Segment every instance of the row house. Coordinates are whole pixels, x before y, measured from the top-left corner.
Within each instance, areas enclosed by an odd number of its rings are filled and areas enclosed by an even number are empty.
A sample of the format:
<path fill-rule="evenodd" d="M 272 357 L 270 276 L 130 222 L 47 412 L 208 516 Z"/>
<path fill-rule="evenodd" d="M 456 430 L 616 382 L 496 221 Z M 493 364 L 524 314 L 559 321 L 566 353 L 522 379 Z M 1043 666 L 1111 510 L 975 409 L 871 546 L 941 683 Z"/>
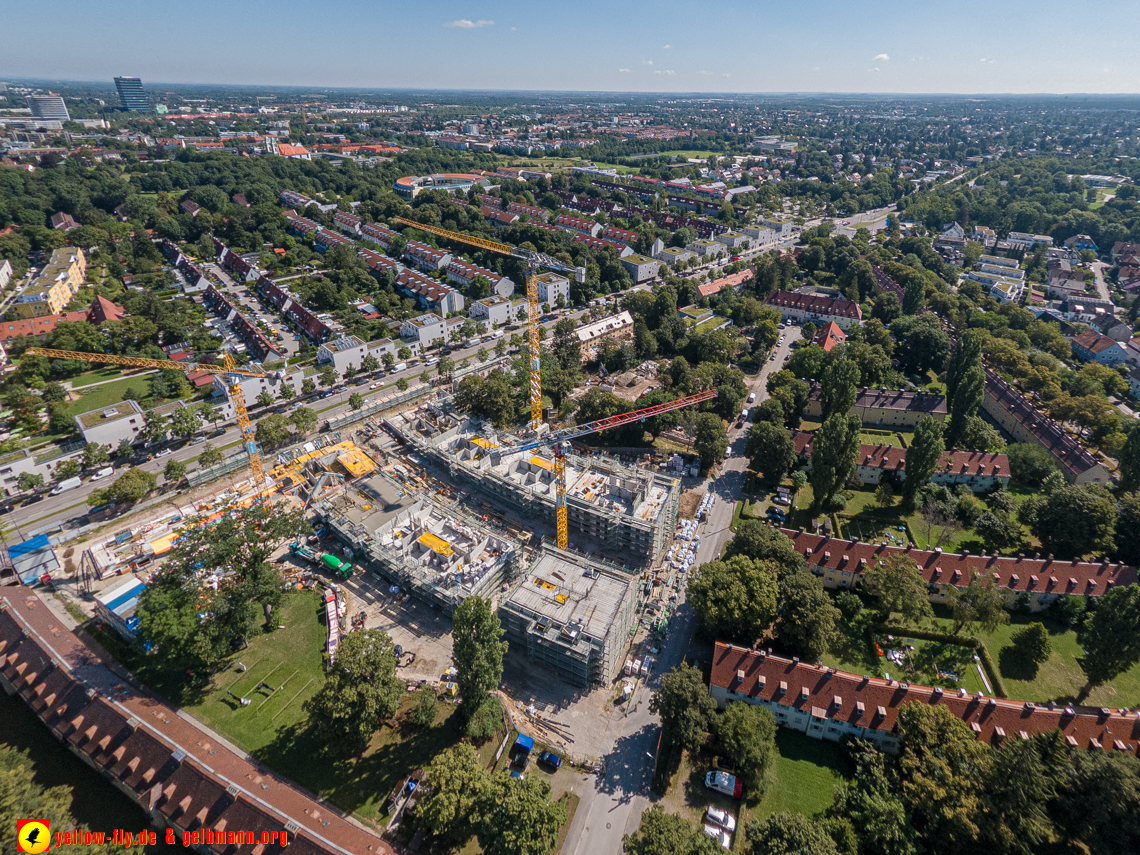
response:
<path fill-rule="evenodd" d="M 874 278 L 877 285 L 883 293 L 893 293 L 898 297 L 901 303 L 905 295 L 905 289 L 892 278 L 878 265 L 873 265 L 872 268 Z"/>
<path fill-rule="evenodd" d="M 170 265 L 181 272 L 190 286 L 195 286 L 202 277 L 202 273 L 195 263 L 187 256 L 181 250 L 178 246 L 168 239 L 164 238 L 159 245 L 160 250 Z"/>
<path fill-rule="evenodd" d="M 360 237 L 364 239 L 380 245 L 385 251 L 390 250 L 393 241 L 398 235 L 398 233 L 384 226 L 372 223 L 366 223 L 361 226 L 360 233 Z"/>
<path fill-rule="evenodd" d="M 408 240 L 405 247 L 404 257 L 416 267 L 424 272 L 433 272 L 445 268 L 453 257 L 444 250 L 440 250 L 418 241 Z"/>
<path fill-rule="evenodd" d="M 222 318 L 233 332 L 241 339 L 255 360 L 264 361 L 271 356 L 280 356 L 281 352 L 249 318 L 241 312 L 226 295 L 220 292 L 212 282 L 207 287 L 203 296 L 204 302 L 218 317 Z"/>
<path fill-rule="evenodd" d="M 516 202 L 511 202 L 506 207 L 506 212 L 514 214 L 520 217 L 526 215 L 530 221 L 536 220 L 545 222 L 551 212 L 544 208 L 524 204 Z"/>
<path fill-rule="evenodd" d="M 1127 353 L 1123 345 L 1118 341 L 1093 329 L 1089 329 L 1072 339 L 1071 344 L 1074 358 L 1084 362 L 1092 362 L 1113 367 L 1126 361 Z"/>
<path fill-rule="evenodd" d="M 560 214 L 554 219 L 554 224 L 562 229 L 590 237 L 596 237 L 602 229 L 601 224 L 591 220 L 564 214 Z"/>
<path fill-rule="evenodd" d="M 769 294 L 765 299 L 765 304 L 779 310 L 784 321 L 791 321 L 797 325 L 810 321 L 818 326 L 832 320 L 845 331 L 861 324 L 862 315 L 861 310 L 857 303 L 846 299 L 802 292 L 777 290 Z"/>
<path fill-rule="evenodd" d="M 381 253 L 371 250 L 366 249 L 359 252 L 367 266 L 371 269 L 379 271 L 390 272 L 394 276 L 398 276 L 400 272 L 404 269 L 404 266 L 397 261 Z"/>
<path fill-rule="evenodd" d="M 333 321 L 317 315 L 302 305 L 298 298 L 285 286 L 274 282 L 268 275 L 263 274 L 256 279 L 255 288 L 264 299 L 314 343 L 319 343 L 325 341 L 341 329 L 340 325 Z"/>
<path fill-rule="evenodd" d="M 464 297 L 458 290 L 409 268 L 405 268 L 397 277 L 396 282 L 397 289 L 403 294 L 416 300 L 420 306 L 443 315 L 462 313 L 464 306 Z"/>
<path fill-rule="evenodd" d="M 514 293 L 515 283 L 509 278 L 490 270 L 466 261 L 460 258 L 453 258 L 448 264 L 446 270 L 447 278 L 452 282 L 466 289 L 477 276 L 484 276 L 490 283 L 494 294 L 507 299 Z"/>
<path fill-rule="evenodd" d="M 279 194 L 279 201 L 287 208 L 291 208 L 295 210 L 304 210 L 307 206 L 317 204 L 313 199 L 303 194 L 289 190 L 285 190 Z"/>
<path fill-rule="evenodd" d="M 1058 423 L 1035 408 L 1029 400 L 987 367 L 982 409 L 1008 434 L 1017 442 L 1032 442 L 1044 448 L 1053 458 L 1068 482 L 1079 484 L 1091 483 L 1108 484 L 1111 480 L 1111 471 Z"/>
<path fill-rule="evenodd" d="M 286 227 L 289 232 L 301 237 L 307 237 L 318 232 L 323 228 L 319 224 L 312 220 L 301 216 L 292 210 L 287 210 L 283 213 L 287 221 Z"/>
<path fill-rule="evenodd" d="M 721 223 L 712 221 L 702 218 L 688 217 L 680 214 L 634 206 L 629 209 L 629 213 L 636 214 L 645 220 L 654 222 L 657 226 L 667 229 L 672 232 L 684 227 L 693 230 L 699 238 L 711 238 L 718 234 L 729 231 L 729 227 Z"/>
<path fill-rule="evenodd" d="M 948 414 L 946 399 L 941 395 L 899 390 L 887 390 L 866 387 L 858 389 L 855 403 L 851 412 L 858 416 L 863 425 L 869 427 L 898 427 L 913 428 L 923 418 L 928 416 L 943 422 Z M 804 413 L 815 420 L 822 416 L 821 385 L 813 380 Z"/>
<path fill-rule="evenodd" d="M 524 224 L 520 223 L 519 226 L 527 228 L 535 228 L 554 234 L 563 234 L 562 230 L 548 223 L 531 220 Z M 493 223 L 494 225 L 498 225 L 498 223 Z"/>
<path fill-rule="evenodd" d="M 610 192 L 616 191 L 626 193 L 634 196 L 646 204 L 657 196 L 657 191 L 655 187 L 649 185 L 645 186 L 632 186 L 628 184 L 621 184 L 602 179 L 591 180 L 591 185 Z"/>
<path fill-rule="evenodd" d="M 633 250 L 630 246 L 601 238 L 602 237 L 591 237 L 585 234 L 578 233 L 573 235 L 571 241 L 574 243 L 579 243 L 584 245 L 591 249 L 599 251 L 607 249 L 611 249 L 618 255 L 619 259 L 623 259 L 634 254 Z"/>
<path fill-rule="evenodd" d="M 897 754 L 900 747 L 896 721 L 905 704 L 941 705 L 969 727 L 976 740 L 996 748 L 1008 740 L 1028 740 L 1041 733 L 1060 732 L 1069 750 L 1111 751 L 1135 757 L 1140 749 L 1140 717 L 1124 710 L 1088 711 L 1052 701 L 1046 704 L 989 697 L 982 693 L 922 686 L 899 680 L 861 675 L 773 655 L 769 651 L 716 642 L 708 690 L 720 709 L 737 700 L 769 709 L 779 726 L 795 730 L 817 739 L 838 742 L 847 736 L 867 740 L 886 753 Z"/>
<path fill-rule="evenodd" d="M 633 231 L 619 228 L 608 224 L 601 232 L 599 236 L 603 239 L 623 244 L 630 245 L 634 244 L 638 239 L 638 234 Z"/>
<path fill-rule="evenodd" d="M 339 246 L 354 247 L 353 241 L 327 229 L 322 228 L 313 238 L 314 248 L 321 252 L 325 252 L 335 247 Z"/>
<path fill-rule="evenodd" d="M 487 217 L 494 227 L 504 227 L 513 225 L 519 222 L 519 215 L 513 212 L 507 211 L 497 211 Z M 535 225 L 544 225 L 541 223 L 535 223 Z"/>
<path fill-rule="evenodd" d="M 354 215 L 343 211 L 337 211 L 333 217 L 334 223 L 337 228 L 346 233 L 359 236 L 361 227 L 363 224 L 362 220 Z"/>

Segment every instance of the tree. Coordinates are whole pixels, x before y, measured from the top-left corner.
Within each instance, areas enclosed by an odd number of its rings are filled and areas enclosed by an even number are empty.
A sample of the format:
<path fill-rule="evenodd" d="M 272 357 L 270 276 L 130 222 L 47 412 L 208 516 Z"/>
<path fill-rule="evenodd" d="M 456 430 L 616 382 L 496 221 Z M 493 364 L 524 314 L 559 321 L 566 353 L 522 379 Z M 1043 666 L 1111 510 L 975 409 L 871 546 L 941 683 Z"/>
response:
<path fill-rule="evenodd" d="M 263 390 L 255 397 L 255 402 L 262 407 L 267 407 L 274 403 L 274 399 L 271 393 L 267 390 Z"/>
<path fill-rule="evenodd" d="M 23 492 L 38 492 L 44 485 L 45 481 L 43 475 L 38 473 L 24 472 L 17 477 L 17 486 Z"/>
<path fill-rule="evenodd" d="M 32 817 L 46 821 L 52 831 L 79 828 L 79 821 L 72 815 L 73 793 L 71 787 L 64 785 L 46 788 L 38 782 L 36 769 L 26 752 L 18 750 L 6 744 L 0 744 L 0 820 L 13 836 L 7 851 L 15 851 L 15 832 L 17 820 Z M 83 852 L 95 855 L 142 855 L 143 847 L 138 845 L 127 847 L 106 842 L 83 845 Z"/>
<path fill-rule="evenodd" d="M 311 378 L 305 378 L 302 382 L 302 395 L 311 395 L 316 389 L 316 385 Z M 390 354 L 385 355 L 390 357 Z"/>
<path fill-rule="evenodd" d="M 803 567 L 803 557 L 796 549 L 794 542 L 782 532 L 758 520 L 742 520 L 738 525 L 735 537 L 729 541 L 726 560 L 738 554 L 759 561 L 770 562 L 780 578 L 795 572 Z"/>
<path fill-rule="evenodd" d="M 998 626 L 1009 622 L 1009 616 L 1005 608 L 1005 600 L 1000 590 L 989 578 L 984 579 L 981 573 L 972 573 L 968 584 L 964 589 L 952 585 L 949 590 L 950 605 L 953 618 L 953 632 L 956 636 L 964 629 L 968 629 L 972 634 L 978 627 L 991 634 Z"/>
<path fill-rule="evenodd" d="M 187 469 L 187 464 L 181 461 L 172 459 L 167 462 L 164 468 L 163 472 L 166 483 L 173 484 L 181 480 L 185 474 Z"/>
<path fill-rule="evenodd" d="M 1071 559 L 1090 553 L 1105 555 L 1113 552 L 1117 509 L 1111 494 L 1100 484 L 1068 485 L 1050 495 L 1038 511 L 1033 533 L 1040 539 L 1043 547 L 1061 559 Z"/>
<path fill-rule="evenodd" d="M 895 353 L 903 372 L 920 374 L 932 369 L 936 371 L 941 370 L 950 352 L 950 340 L 948 335 L 941 327 L 938 317 L 931 311 L 923 314 L 901 317 L 891 323 L 891 332 L 897 342 Z"/>
<path fill-rule="evenodd" d="M 268 449 L 277 447 L 286 444 L 291 437 L 286 417 L 280 414 L 271 414 L 258 420 L 255 435 L 255 439 L 260 447 Z"/>
<path fill-rule="evenodd" d="M 906 808 L 894 790 L 885 755 L 867 742 L 855 739 L 848 746 L 848 752 L 855 768 L 855 773 L 851 780 L 842 781 L 836 789 L 835 802 L 829 813 L 832 817 L 842 818 L 848 822 L 859 846 L 859 852 L 878 855 L 913 855 L 916 851 L 916 835 L 908 820 Z"/>
<path fill-rule="evenodd" d="M 892 507 L 894 505 L 895 491 L 891 485 L 884 481 L 876 487 L 874 492 L 875 502 L 878 507 L 885 509 Z"/>
<path fill-rule="evenodd" d="M 825 420 L 816 434 L 808 472 L 808 478 L 814 492 L 814 507 L 819 510 L 830 511 L 842 503 L 840 493 L 854 469 L 858 454 L 861 424 L 858 415 L 835 414 Z"/>
<path fill-rule="evenodd" d="M 1008 458 L 1012 484 L 1038 490 L 1046 477 L 1057 469 L 1048 451 L 1035 443 L 1013 443 L 1006 447 L 1005 452 Z"/>
<path fill-rule="evenodd" d="M 1140 486 L 1140 433 L 1133 428 L 1119 455 L 1120 482 L 1119 487 L 1122 492 L 1133 492 Z"/>
<path fill-rule="evenodd" d="M 818 661 L 829 648 L 837 636 L 840 615 L 824 588 L 821 580 L 812 574 L 802 570 L 781 580 L 779 604 L 777 612 L 779 619 L 778 636 L 782 644 L 808 662 Z"/>
<path fill-rule="evenodd" d="M 749 458 L 752 467 L 763 474 L 766 480 L 772 483 L 780 483 L 797 461 L 795 443 L 789 431 L 781 425 L 765 422 L 759 422 L 752 427 L 746 443 L 745 453 Z"/>
<path fill-rule="evenodd" d="M 78 460 L 70 459 L 63 462 L 56 468 L 55 475 L 57 481 L 62 481 L 77 476 L 80 471 L 80 464 Z"/>
<path fill-rule="evenodd" d="M 401 346 L 397 352 L 397 358 L 401 360 L 406 360 L 410 358 L 413 352 L 406 346 Z"/>
<path fill-rule="evenodd" d="M 318 379 L 322 387 L 331 387 L 338 381 L 337 373 L 332 365 L 325 364 L 320 370 L 318 374 Z"/>
<path fill-rule="evenodd" d="M 497 690 L 502 678 L 502 661 L 507 649 L 507 643 L 501 640 L 504 633 L 497 615 L 492 609 L 489 602 L 481 597 L 473 596 L 464 600 L 456 610 L 453 619 L 453 659 L 458 672 L 456 679 L 466 715 L 469 720 L 492 692 Z"/>
<path fill-rule="evenodd" d="M 809 321 L 803 324 L 801 328 L 801 340 L 810 343 L 813 339 L 817 331 L 816 325 Z"/>
<path fill-rule="evenodd" d="M 401 377 L 397 381 L 395 385 L 398 391 L 403 392 L 408 389 L 408 383 L 405 378 Z"/>
<path fill-rule="evenodd" d="M 222 419 L 222 413 L 219 408 L 210 404 L 203 404 L 198 408 L 197 412 L 199 419 L 203 422 L 208 422 L 212 424 L 216 430 L 218 421 Z"/>
<path fill-rule="evenodd" d="M 165 416 L 158 414 L 153 411 L 149 411 L 144 414 L 144 425 L 139 434 L 146 444 L 156 443 L 164 439 L 169 426 L 169 421 Z"/>
<path fill-rule="evenodd" d="M 503 711 L 501 701 L 497 695 L 489 695 L 471 715 L 465 728 L 465 734 L 477 744 L 481 744 L 496 734 L 503 726 Z"/>
<path fill-rule="evenodd" d="M 117 504 L 130 504 L 141 499 L 157 486 L 157 476 L 145 470 L 134 468 L 121 475 L 104 491 L 95 492 L 105 492 L 108 500 Z"/>
<path fill-rule="evenodd" d="M 948 403 L 951 413 L 947 429 L 947 439 L 951 448 L 956 447 L 965 440 L 982 401 L 984 394 L 985 377 L 984 369 L 979 360 L 977 364 L 970 366 L 961 377 L 954 393 L 948 396 Z"/>
<path fill-rule="evenodd" d="M 131 456 L 133 452 L 133 448 L 129 439 L 123 438 L 119 443 L 115 451 L 115 455 L 120 458 L 127 458 Z"/>
<path fill-rule="evenodd" d="M 714 413 L 699 413 L 694 420 L 695 430 L 695 448 L 703 466 L 707 470 L 724 457 L 728 444 L 727 434 L 722 419 Z"/>
<path fill-rule="evenodd" d="M 174 435 L 183 439 L 189 439 L 200 427 L 196 411 L 186 408 L 179 408 L 174 411 L 170 418 L 170 432 Z"/>
<path fill-rule="evenodd" d="M 1093 688 L 1115 678 L 1140 660 L 1140 586 L 1132 584 L 1111 588 L 1098 599 L 1097 606 L 1085 619 L 1078 630 L 1077 636 L 1084 649 L 1084 657 L 1078 661 L 1087 678 L 1087 682 L 1079 692 L 1077 703 L 1083 702 Z"/>
<path fill-rule="evenodd" d="M 905 315 L 915 315 L 925 302 L 925 286 L 922 279 L 918 276 L 914 276 L 909 279 L 906 284 L 902 304 L 902 310 Z"/>
<path fill-rule="evenodd" d="M 437 716 L 439 705 L 437 698 L 431 689 L 422 686 L 417 695 L 410 718 L 413 724 L 420 729 L 425 729 L 433 725 Z"/>
<path fill-rule="evenodd" d="M 362 371 L 369 373 L 379 370 L 380 366 L 380 362 L 375 355 L 369 353 L 362 359 L 361 366 Z"/>
<path fill-rule="evenodd" d="M 364 399 L 362 395 L 358 393 L 352 393 L 348 400 L 351 409 L 355 410 L 359 410 L 363 407 Z"/>
<path fill-rule="evenodd" d="M 202 454 L 198 458 L 198 465 L 202 468 L 210 467 L 221 463 L 224 458 L 222 452 L 214 447 L 211 443 L 208 442 L 204 445 Z"/>
<path fill-rule="evenodd" d="M 820 392 L 821 397 L 822 421 L 833 415 L 846 415 L 853 407 L 857 398 L 857 389 L 860 378 L 859 367 L 852 361 L 841 356 L 829 361 L 823 371 Z"/>
<path fill-rule="evenodd" d="M 724 755 L 733 759 L 739 772 L 743 785 L 751 796 L 756 797 L 763 793 L 767 780 L 773 772 L 777 753 L 775 747 L 776 723 L 774 716 L 768 709 L 741 700 L 729 704 L 716 721 L 717 739 Z"/>
<path fill-rule="evenodd" d="M 750 645 L 765 632 L 775 616 L 777 604 L 777 570 L 768 562 L 754 560 L 742 555 L 736 555 L 725 561 L 706 562 L 700 566 L 699 573 L 689 580 L 687 587 L 687 598 L 697 617 L 698 624 L 706 634 Z"/>
<path fill-rule="evenodd" d="M 53 381 L 46 384 L 42 390 L 40 399 L 47 403 L 65 402 L 68 398 L 68 393 L 61 383 Z"/>
<path fill-rule="evenodd" d="M 1011 638 L 1014 655 L 1021 661 L 1031 666 L 1035 672 L 1038 667 L 1049 659 L 1051 652 L 1051 642 L 1048 631 L 1040 621 L 1035 621 L 1024 626 L 1013 633 Z"/>
<path fill-rule="evenodd" d="M 98 443 L 89 443 L 84 447 L 83 456 L 83 465 L 88 468 L 92 468 L 106 464 L 110 459 L 109 447 Z"/>
<path fill-rule="evenodd" d="M 662 679 L 660 688 L 654 693 L 650 703 L 650 711 L 661 716 L 663 742 L 669 746 L 679 746 L 691 751 L 699 749 L 703 744 L 716 716 L 717 704 L 709 694 L 700 670 L 690 663 L 683 662 L 666 673 Z"/>
<path fill-rule="evenodd" d="M 528 776 L 522 780 L 513 779 L 505 769 L 492 777 L 479 809 L 479 839 L 485 855 L 548 855 L 557 838 L 559 829 L 566 820 L 566 806 L 563 801 L 550 802 L 551 786 L 547 779 L 537 776 Z"/>
<path fill-rule="evenodd" d="M 471 743 L 460 742 L 437 754 L 425 771 L 430 790 L 426 797 L 421 797 L 415 808 L 416 815 L 433 834 L 459 841 L 468 839 L 473 831 L 474 815 L 489 786 L 489 776 Z"/>
<path fill-rule="evenodd" d="M 840 855 L 835 843 L 821 823 L 797 813 L 778 812 L 770 815 L 764 820 L 750 819 L 746 826 L 746 840 L 745 855 Z"/>
<path fill-rule="evenodd" d="M 913 510 L 917 493 L 920 488 L 929 482 L 936 470 L 944 450 L 941 422 L 927 415 L 920 420 L 916 426 L 912 440 L 906 451 L 905 460 L 905 478 L 902 485 L 903 507 L 908 511 Z"/>
<path fill-rule="evenodd" d="M 658 804 L 652 806 L 642 814 L 638 830 L 634 834 L 623 837 L 623 847 L 626 855 L 716 855 L 720 850 L 719 844 L 684 818 L 675 814 L 668 813 Z"/>
<path fill-rule="evenodd" d="M 912 558 L 902 555 L 888 555 L 875 563 L 865 574 L 864 585 L 867 592 L 878 599 L 880 621 L 886 623 L 892 613 L 899 613 L 909 623 L 918 624 L 933 618 L 933 611 L 929 602 L 926 583 Z"/>
<path fill-rule="evenodd" d="M 361 754 L 378 725 L 395 712 L 405 688 L 397 676 L 393 643 L 387 633 L 377 629 L 367 629 L 344 635 L 337 650 L 335 663 L 329 662 L 323 687 L 304 705 L 313 726 L 327 746 L 347 755 Z"/>
<path fill-rule="evenodd" d="M 1057 800 L 1056 825 L 1066 837 L 1084 842 L 1091 855 L 1116 855 L 1120 853 L 1140 851 L 1140 760 L 1123 752 L 1081 751 L 1073 753 L 1062 784 L 1063 797 Z"/>
<path fill-rule="evenodd" d="M 1008 549 L 1020 542 L 1022 534 L 1020 527 L 1005 511 L 985 511 L 979 514 L 973 526 L 974 530 L 982 540 L 986 549 L 996 552 Z"/>
<path fill-rule="evenodd" d="M 280 390 L 280 396 L 281 400 L 290 400 L 296 397 L 296 391 L 291 383 L 283 383 Z"/>

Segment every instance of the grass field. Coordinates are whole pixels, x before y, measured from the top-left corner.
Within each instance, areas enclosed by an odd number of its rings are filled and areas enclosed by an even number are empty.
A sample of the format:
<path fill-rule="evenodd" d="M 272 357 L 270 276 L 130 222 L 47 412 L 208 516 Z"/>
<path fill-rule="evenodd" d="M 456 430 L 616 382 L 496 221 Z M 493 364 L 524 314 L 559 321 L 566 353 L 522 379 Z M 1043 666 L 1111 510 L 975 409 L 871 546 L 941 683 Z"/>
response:
<path fill-rule="evenodd" d="M 122 369 L 115 367 L 108 366 L 91 371 L 74 378 L 70 381 L 73 389 L 78 389 L 85 386 L 121 377 Z"/>
<path fill-rule="evenodd" d="M 73 415 L 109 406 L 119 402 L 123 399 L 123 393 L 132 388 L 141 395 L 146 395 L 149 388 L 146 376 L 136 376 L 131 378 L 119 380 L 90 388 L 87 392 L 83 392 L 83 387 L 77 390 L 82 396 L 79 400 L 71 402 L 68 407 L 68 412 Z"/>

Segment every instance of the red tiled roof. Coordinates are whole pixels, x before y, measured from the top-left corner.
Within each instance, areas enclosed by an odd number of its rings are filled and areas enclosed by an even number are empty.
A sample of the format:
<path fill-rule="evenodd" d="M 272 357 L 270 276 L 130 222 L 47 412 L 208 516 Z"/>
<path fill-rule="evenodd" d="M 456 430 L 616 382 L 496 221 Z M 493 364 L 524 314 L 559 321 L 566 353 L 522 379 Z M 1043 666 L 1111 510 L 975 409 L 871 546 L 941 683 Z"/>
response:
<path fill-rule="evenodd" d="M 765 299 L 765 304 L 779 308 L 789 308 L 817 314 L 853 318 L 861 321 L 862 314 L 859 305 L 844 298 L 833 298 L 821 295 L 790 291 L 777 290 L 770 293 Z"/>
<path fill-rule="evenodd" d="M 1117 346 L 1118 342 L 1093 330 L 1090 329 L 1073 338 L 1072 343 L 1095 355 Z"/>
<path fill-rule="evenodd" d="M 756 698 L 820 717 L 882 732 L 893 731 L 903 703 L 944 706 L 973 730 L 978 740 L 997 745 L 1004 738 L 1027 738 L 1038 733 L 1061 730 L 1071 747 L 1085 749 L 1121 750 L 1135 756 L 1140 745 L 1140 717 L 1108 710 L 1092 712 L 1051 704 L 1044 705 L 973 695 L 848 673 L 717 642 L 709 684 L 735 692 L 741 697 Z"/>
<path fill-rule="evenodd" d="M 722 277 L 700 286 L 698 288 L 702 296 L 708 297 L 718 293 L 726 287 L 736 287 L 752 278 L 752 270 L 744 270 L 737 273 Z"/>
<path fill-rule="evenodd" d="M 283 157 L 299 156 L 309 154 L 309 151 L 304 146 L 280 143 L 278 145 L 278 153 Z"/>
<path fill-rule="evenodd" d="M 846 339 L 846 335 L 840 327 L 833 321 L 830 321 L 818 330 L 813 338 L 812 343 L 821 346 L 826 353 L 835 347 L 844 343 Z"/>

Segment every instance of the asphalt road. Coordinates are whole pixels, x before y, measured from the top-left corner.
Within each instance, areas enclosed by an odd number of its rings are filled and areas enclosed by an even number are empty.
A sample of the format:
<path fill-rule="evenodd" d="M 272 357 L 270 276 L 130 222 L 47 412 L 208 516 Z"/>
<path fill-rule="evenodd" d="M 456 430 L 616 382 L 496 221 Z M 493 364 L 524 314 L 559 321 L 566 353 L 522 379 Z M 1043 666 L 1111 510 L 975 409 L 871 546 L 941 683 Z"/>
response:
<path fill-rule="evenodd" d="M 622 836 L 636 831 L 642 814 L 653 798 L 649 793 L 660 737 L 660 719 L 648 710 L 652 690 L 660 686 L 661 675 L 684 660 L 695 628 L 693 611 L 685 604 L 683 590 L 665 645 L 660 651 L 652 674 L 626 704 L 627 714 L 611 717 L 604 745 L 605 773 L 596 777 L 581 795 L 581 802 L 570 827 L 564 851 L 568 855 L 596 855 L 622 852 Z M 742 452 L 752 423 L 750 419 L 740 428 L 730 428 L 731 456 L 715 469 L 704 485 L 717 498 L 707 518 L 698 529 L 702 541 L 697 553 L 697 563 L 719 559 L 725 543 L 733 537 L 730 529 L 736 501 L 741 498 L 747 464 Z M 774 350 L 777 359 L 768 363 L 747 385 L 758 395 L 753 407 L 768 397 L 765 387 L 768 375 L 780 369 L 794 342 L 800 338 L 799 327 L 788 327 L 783 343 Z"/>

